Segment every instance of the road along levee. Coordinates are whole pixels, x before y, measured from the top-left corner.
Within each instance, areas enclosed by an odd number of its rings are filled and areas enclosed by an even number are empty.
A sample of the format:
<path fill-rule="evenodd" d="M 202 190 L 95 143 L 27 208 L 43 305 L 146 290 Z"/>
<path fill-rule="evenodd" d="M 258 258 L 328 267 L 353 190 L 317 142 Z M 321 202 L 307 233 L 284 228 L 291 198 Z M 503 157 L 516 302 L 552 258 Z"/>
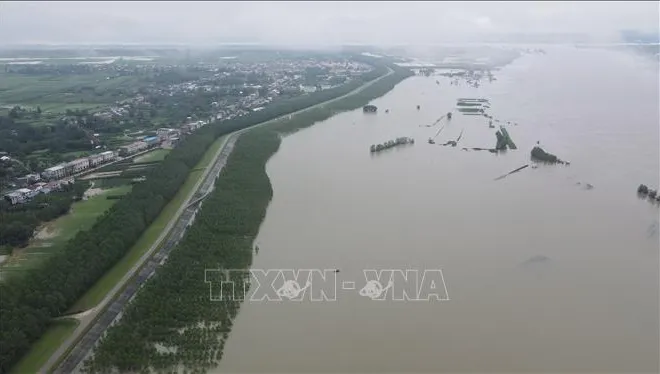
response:
<path fill-rule="evenodd" d="M 105 331 L 120 314 L 123 309 L 139 289 L 154 273 L 159 264 L 166 260 L 168 253 L 174 248 L 185 232 L 186 228 L 191 224 L 203 198 L 212 190 L 215 180 L 226 163 L 236 141 L 241 134 L 259 127 L 274 123 L 284 118 L 312 110 L 355 94 L 395 72 L 389 68 L 387 73 L 343 95 L 235 132 L 225 136 L 223 143 L 214 157 L 215 161 L 212 166 L 207 168 L 191 193 L 181 206 L 153 245 L 95 308 L 80 319 L 80 323 L 74 332 L 57 350 L 41 368 L 40 373 L 46 373 L 52 371 L 56 373 L 72 373 L 90 353 Z"/>

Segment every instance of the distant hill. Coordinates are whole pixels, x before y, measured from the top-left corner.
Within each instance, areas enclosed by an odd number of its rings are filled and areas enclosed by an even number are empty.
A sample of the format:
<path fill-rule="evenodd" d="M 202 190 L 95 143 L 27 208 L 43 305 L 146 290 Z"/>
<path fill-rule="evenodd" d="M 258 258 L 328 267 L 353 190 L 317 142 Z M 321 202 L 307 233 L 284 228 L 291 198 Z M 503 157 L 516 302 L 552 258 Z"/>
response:
<path fill-rule="evenodd" d="M 660 43 L 660 35 L 658 31 L 652 32 L 646 32 L 638 30 L 621 30 L 620 33 L 622 40 L 627 43 Z"/>

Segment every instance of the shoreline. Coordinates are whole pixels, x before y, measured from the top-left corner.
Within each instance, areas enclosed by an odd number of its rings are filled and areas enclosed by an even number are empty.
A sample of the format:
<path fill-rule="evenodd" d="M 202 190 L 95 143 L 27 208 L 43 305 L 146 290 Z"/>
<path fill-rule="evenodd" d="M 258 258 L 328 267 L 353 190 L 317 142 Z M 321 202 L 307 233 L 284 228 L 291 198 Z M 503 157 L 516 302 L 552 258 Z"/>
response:
<path fill-rule="evenodd" d="M 190 270 L 206 259 L 225 262 L 230 261 L 231 268 L 245 268 L 251 265 L 253 241 L 265 217 L 265 213 L 272 196 L 272 187 L 265 171 L 265 163 L 277 152 L 283 135 L 289 134 L 331 117 L 341 112 L 359 109 L 366 103 L 389 92 L 394 86 L 410 75 L 401 73 L 387 82 L 387 86 L 373 86 L 374 83 L 392 75 L 394 71 L 389 72 L 355 91 L 292 117 L 275 121 L 272 125 L 252 131 L 239 139 L 216 183 L 216 187 L 207 198 L 209 206 L 203 207 L 197 215 L 196 222 L 202 223 L 192 225 L 189 233 L 179 245 L 185 247 L 171 253 L 172 260 L 165 263 L 149 289 L 155 298 L 162 290 L 158 282 L 169 277 L 177 278 L 196 273 Z M 187 342 L 180 342 L 180 346 L 175 346 L 177 354 L 168 361 L 170 368 L 182 364 L 199 368 L 216 366 L 222 355 L 222 347 L 231 328 L 231 321 L 238 311 L 238 302 L 225 302 L 226 309 L 218 310 L 217 305 L 199 305 L 205 317 L 214 316 L 211 320 L 224 321 L 229 325 L 215 332 L 222 333 L 219 339 L 208 337 L 207 346 L 213 349 L 214 353 L 205 364 L 186 362 L 185 356 L 179 356 L 179 352 L 194 351 L 198 346 L 189 346 Z M 115 334 L 109 334 L 99 342 L 101 363 L 94 358 L 90 363 L 94 369 L 116 367 L 115 362 L 121 358 L 107 352 L 112 349 L 115 338 L 124 341 L 120 332 L 134 330 L 128 326 L 149 316 L 136 317 L 143 299 L 138 298 L 126 308 L 120 323 L 111 327 L 108 332 L 115 330 Z M 213 249 L 189 245 L 198 238 L 208 235 L 205 231 L 208 225 L 227 233 L 215 239 Z M 221 205 L 227 210 L 237 209 L 242 202 L 250 206 L 248 210 L 243 206 L 234 214 L 230 214 L 231 221 L 242 222 L 226 228 L 227 213 L 213 208 Z M 168 307 L 181 311 L 181 305 L 186 297 L 194 297 L 195 289 L 181 290 L 182 298 Z M 141 367 L 154 366 L 149 357 L 141 357 Z M 191 317 L 190 324 L 196 323 L 194 315 L 179 315 L 179 321 Z M 188 264 L 192 252 L 198 252 L 195 263 Z M 224 254 L 215 253 L 216 257 L 207 252 L 216 248 Z M 160 321 L 154 321 L 150 328 L 166 327 L 157 325 Z M 252 174 L 248 173 L 243 170 L 255 170 Z M 219 260 L 225 256 L 230 257 L 224 261 Z M 227 316 L 224 311 L 233 311 Z M 210 220 L 211 215 L 219 218 Z M 182 275 L 181 270 L 189 274 Z M 240 231 L 232 234 L 234 230 Z"/>

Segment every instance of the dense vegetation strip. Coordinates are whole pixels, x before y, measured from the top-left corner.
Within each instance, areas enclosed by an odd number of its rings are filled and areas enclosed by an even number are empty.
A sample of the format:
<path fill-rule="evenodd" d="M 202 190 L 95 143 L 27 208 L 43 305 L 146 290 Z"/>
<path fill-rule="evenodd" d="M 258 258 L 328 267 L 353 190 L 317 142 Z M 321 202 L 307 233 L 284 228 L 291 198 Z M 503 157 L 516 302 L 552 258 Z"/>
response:
<path fill-rule="evenodd" d="M 188 372 L 203 372 L 217 365 L 222 356 L 224 345 L 239 307 L 239 302 L 230 300 L 213 302 L 209 300 L 209 289 L 204 277 L 206 268 L 236 269 L 249 267 L 252 260 L 252 245 L 272 196 L 272 189 L 265 170 L 266 161 L 278 150 L 282 135 L 310 126 L 341 111 L 354 109 L 385 93 L 410 74 L 407 70 L 397 68 L 394 73 L 356 94 L 253 131 L 240 137 L 227 163 L 218 178 L 214 191 L 207 197 L 194 223 L 188 230 L 179 245 L 172 251 L 168 260 L 138 293 L 134 301 L 128 305 L 120 321 L 108 329 L 92 359 L 86 362 L 86 371 L 108 373 L 116 370 L 123 372 L 169 372 L 182 367 Z M 242 280 L 236 279 L 235 287 L 240 287 Z"/>
<path fill-rule="evenodd" d="M 62 314 L 115 264 L 121 259 L 182 185 L 190 171 L 217 137 L 311 106 L 348 93 L 368 81 L 385 73 L 386 67 L 381 64 L 361 78 L 339 87 L 273 103 L 263 110 L 240 117 L 207 125 L 186 138 L 162 162 L 147 172 L 147 179 L 133 188 L 131 192 L 100 217 L 90 230 L 80 232 L 57 253 L 49 258 L 42 269 L 28 274 L 19 281 L 10 280 L 0 283 L 0 348 L 0 373 L 6 373 L 47 329 L 51 319 Z"/>

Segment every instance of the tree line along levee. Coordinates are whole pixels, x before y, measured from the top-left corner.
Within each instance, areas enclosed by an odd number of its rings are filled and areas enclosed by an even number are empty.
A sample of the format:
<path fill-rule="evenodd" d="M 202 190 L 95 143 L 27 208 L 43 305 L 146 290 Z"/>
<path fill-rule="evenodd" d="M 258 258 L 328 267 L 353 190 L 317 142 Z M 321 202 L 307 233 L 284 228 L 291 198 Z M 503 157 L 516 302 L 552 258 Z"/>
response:
<path fill-rule="evenodd" d="M 62 374 L 74 372 L 97 344 L 103 334 L 120 316 L 126 305 L 136 296 L 137 292 L 154 273 L 157 267 L 163 264 L 185 233 L 187 228 L 191 225 L 201 204 L 197 204 L 211 191 L 213 184 L 224 165 L 236 139 L 234 136 L 226 145 L 225 149 L 215 162 L 211 170 L 205 178 L 199 189 L 193 197 L 193 201 L 188 205 L 175 224 L 165 242 L 139 272 L 136 277 L 132 278 L 119 295 L 94 323 L 90 329 L 81 339 L 70 354 L 65 358 L 54 372 L 54 374 Z"/>
<path fill-rule="evenodd" d="M 274 118 L 294 112 L 351 92 L 366 82 L 386 73 L 387 69 L 383 63 L 373 62 L 376 67 L 359 78 L 341 86 L 275 102 L 258 111 L 202 127 L 183 139 L 162 162 L 149 170 L 146 180 L 136 185 L 105 214 L 98 219 L 89 231 L 82 231 L 46 260 L 44 266 L 37 271 L 27 273 L 20 281 L 11 279 L 0 283 L 0 292 L 3 296 L 3 301 L 0 305 L 0 318 L 4 321 L 0 326 L 0 372 L 7 372 L 27 351 L 30 347 L 47 329 L 52 318 L 62 315 L 104 274 L 122 258 L 175 194 L 210 146 L 218 137 Z"/>
<path fill-rule="evenodd" d="M 229 298 L 219 301 L 209 301 L 209 288 L 199 286 L 213 280 L 205 278 L 204 265 L 212 263 L 224 268 L 243 269 L 249 266 L 252 260 L 253 242 L 272 196 L 272 188 L 263 165 L 278 149 L 282 136 L 326 119 L 341 111 L 360 108 L 364 103 L 387 92 L 396 84 L 410 75 L 408 71 L 396 69 L 394 74 L 384 78 L 356 94 L 255 130 L 240 137 L 212 192 L 205 200 L 194 223 L 158 270 L 158 276 L 150 278 L 149 282 L 126 307 L 120 320 L 109 328 L 85 365 L 86 372 L 111 372 L 170 371 L 183 368 L 188 372 L 205 372 L 214 367 L 222 357 L 225 344 L 240 306 L 240 301 Z M 240 288 L 244 279 L 236 279 L 235 287 Z"/>

